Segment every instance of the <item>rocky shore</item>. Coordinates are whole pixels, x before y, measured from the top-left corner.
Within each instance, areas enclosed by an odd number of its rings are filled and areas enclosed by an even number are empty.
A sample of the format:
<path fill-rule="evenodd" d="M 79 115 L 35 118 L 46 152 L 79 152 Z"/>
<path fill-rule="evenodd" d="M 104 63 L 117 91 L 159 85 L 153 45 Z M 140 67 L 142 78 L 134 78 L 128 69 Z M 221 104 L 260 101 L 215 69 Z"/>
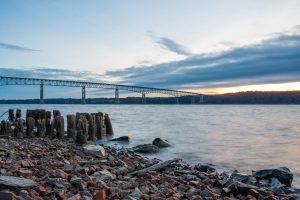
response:
<path fill-rule="evenodd" d="M 145 154 L 158 152 L 160 148 L 166 148 L 171 145 L 167 141 L 157 138 L 150 144 L 141 145 L 128 149 L 115 146 L 96 145 L 95 140 L 105 136 L 113 134 L 112 126 L 107 114 L 78 114 L 67 117 L 68 125 L 68 130 L 65 134 L 62 129 L 64 120 L 58 112 L 53 112 L 55 118 L 47 122 L 46 111 L 43 119 L 39 113 L 44 113 L 44 111 L 27 112 L 26 122 L 17 114 L 15 118 L 10 110 L 9 120 L 1 122 L 0 147 L 0 200 L 11 200 L 15 199 L 34 200 L 45 199 L 49 200 L 64 199 L 74 200 L 135 199 L 153 200 L 170 199 L 174 200 L 187 199 L 199 200 L 206 199 L 300 199 L 300 189 L 292 188 L 293 175 L 289 169 L 285 167 L 255 171 L 250 175 L 241 174 L 237 170 L 232 173 L 224 172 L 220 173 L 211 166 L 202 164 L 192 165 L 180 159 L 172 159 L 165 161 L 147 158 Z M 130 138 L 124 136 L 119 138 L 113 138 L 114 142 L 129 142 Z M 50 125 L 49 129 L 43 125 Z"/>
<path fill-rule="evenodd" d="M 44 138 L 28 138 L 24 139 L 10 138 L 6 139 L 2 138 L 0 142 L 0 189 L 0 200 L 21 199 L 64 199 L 77 200 L 82 199 L 86 200 L 117 199 L 157 199 L 192 199 L 196 200 L 201 199 L 298 199 L 300 190 L 290 187 L 292 180 L 292 174 L 286 167 L 272 170 L 263 170 L 254 172 L 253 175 L 244 175 L 237 172 L 230 174 L 224 172 L 219 174 L 212 166 L 202 165 L 191 166 L 178 158 L 163 162 L 157 159 L 150 159 L 128 149 L 90 144 L 79 146 L 71 139 L 63 140 Z"/>

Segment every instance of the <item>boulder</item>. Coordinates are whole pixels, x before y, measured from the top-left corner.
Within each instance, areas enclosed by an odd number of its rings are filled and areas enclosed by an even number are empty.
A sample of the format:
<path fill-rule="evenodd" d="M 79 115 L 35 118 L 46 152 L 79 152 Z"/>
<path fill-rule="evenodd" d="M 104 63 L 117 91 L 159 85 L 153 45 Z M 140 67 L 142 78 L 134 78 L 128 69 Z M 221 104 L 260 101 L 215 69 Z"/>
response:
<path fill-rule="evenodd" d="M 198 164 L 196 165 L 195 165 L 194 169 L 201 172 L 209 173 L 213 173 L 217 170 L 209 165 Z"/>
<path fill-rule="evenodd" d="M 17 190 L 29 188 L 37 186 L 37 183 L 34 181 L 33 180 L 19 177 L 11 176 L 0 176 L 0 188 L 6 189 L 10 189 Z"/>
<path fill-rule="evenodd" d="M 167 142 L 169 141 L 163 140 L 160 138 L 155 138 L 153 142 L 151 143 L 154 145 L 161 148 L 172 146 Z"/>
<path fill-rule="evenodd" d="M 290 170 L 286 167 L 279 167 L 281 168 L 273 169 L 265 169 L 261 170 L 253 171 L 252 175 L 259 180 L 266 179 L 270 180 L 272 178 L 276 178 L 282 183 L 289 187 L 291 187 L 291 186 L 293 179 L 293 175 Z"/>
<path fill-rule="evenodd" d="M 128 136 L 122 136 L 120 137 L 111 139 L 111 141 L 124 142 L 129 142 L 130 141 L 130 137 Z"/>
<path fill-rule="evenodd" d="M 145 145 L 140 145 L 133 147 L 133 150 L 136 152 L 143 153 L 147 154 L 145 153 L 157 153 L 159 152 L 159 148 L 156 146 L 152 144 L 143 144 Z"/>
<path fill-rule="evenodd" d="M 102 146 L 98 145 L 87 145 L 82 148 L 86 151 L 85 152 L 92 154 L 92 155 L 101 156 L 103 157 L 106 156 L 106 151 Z"/>
<path fill-rule="evenodd" d="M 112 180 L 116 179 L 116 176 L 108 171 L 109 170 L 103 169 L 105 170 L 95 172 L 95 173 L 91 175 L 91 176 L 96 178 L 96 182 L 100 182 L 101 184 L 101 181 L 108 182 L 112 181 Z"/>

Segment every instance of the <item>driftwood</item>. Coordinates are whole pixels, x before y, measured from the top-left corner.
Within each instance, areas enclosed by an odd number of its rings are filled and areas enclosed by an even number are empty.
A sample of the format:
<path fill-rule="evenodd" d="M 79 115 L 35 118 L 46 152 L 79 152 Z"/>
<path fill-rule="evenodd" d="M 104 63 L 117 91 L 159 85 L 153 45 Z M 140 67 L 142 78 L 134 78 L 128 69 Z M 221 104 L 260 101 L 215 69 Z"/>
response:
<path fill-rule="evenodd" d="M 174 162 L 181 160 L 179 159 L 172 159 L 170 160 L 169 160 L 155 164 L 149 167 L 136 171 L 135 171 L 131 173 L 128 174 L 130 175 L 141 174 L 146 173 L 151 171 L 155 171 L 160 170 L 166 167 L 170 164 Z"/>

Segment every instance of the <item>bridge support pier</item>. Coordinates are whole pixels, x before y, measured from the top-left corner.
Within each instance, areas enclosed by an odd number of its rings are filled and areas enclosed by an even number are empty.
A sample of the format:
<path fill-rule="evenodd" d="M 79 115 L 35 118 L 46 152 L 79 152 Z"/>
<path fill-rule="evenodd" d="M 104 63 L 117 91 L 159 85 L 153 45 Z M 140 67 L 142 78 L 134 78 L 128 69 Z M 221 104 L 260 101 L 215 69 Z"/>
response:
<path fill-rule="evenodd" d="M 40 88 L 40 104 L 44 104 L 44 85 L 43 81 L 41 81 Z"/>
<path fill-rule="evenodd" d="M 179 97 L 177 96 L 175 96 L 175 104 L 179 104 Z"/>
<path fill-rule="evenodd" d="M 115 89 L 115 103 L 118 104 L 120 103 L 119 96 L 119 89 L 117 86 Z"/>
<path fill-rule="evenodd" d="M 195 104 L 195 96 L 192 96 L 191 99 L 191 104 Z"/>
<path fill-rule="evenodd" d="M 82 88 L 82 104 L 86 104 L 86 90 L 84 89 L 86 89 L 84 85 Z"/>
<path fill-rule="evenodd" d="M 146 104 L 146 93 L 144 91 L 142 94 L 142 103 L 145 104 Z"/>
<path fill-rule="evenodd" d="M 204 103 L 204 95 L 200 95 L 200 99 L 199 103 Z"/>

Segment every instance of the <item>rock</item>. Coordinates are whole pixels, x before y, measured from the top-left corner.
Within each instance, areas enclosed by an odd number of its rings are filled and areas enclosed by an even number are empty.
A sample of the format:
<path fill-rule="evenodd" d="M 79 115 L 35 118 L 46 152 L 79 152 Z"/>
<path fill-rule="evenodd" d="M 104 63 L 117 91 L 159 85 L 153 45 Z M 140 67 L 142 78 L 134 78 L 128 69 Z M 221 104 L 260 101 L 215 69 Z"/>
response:
<path fill-rule="evenodd" d="M 155 138 L 153 142 L 151 143 L 154 145 L 161 148 L 168 147 L 172 146 L 167 142 L 169 141 L 163 140 L 160 138 Z"/>
<path fill-rule="evenodd" d="M 13 193 L 9 191 L 0 191 L 0 199 L 3 200 L 17 200 L 15 197 L 14 193 Z"/>
<path fill-rule="evenodd" d="M 267 169 L 255 171 L 252 174 L 253 176 L 259 180 L 264 179 L 269 179 L 269 181 L 272 177 L 276 178 L 282 183 L 289 187 L 291 187 L 291 186 L 293 179 L 293 175 L 290 170 L 286 167 L 279 167 L 281 168 L 273 169 Z"/>
<path fill-rule="evenodd" d="M 209 165 L 198 164 L 196 165 L 195 165 L 194 169 L 201 172 L 209 173 L 213 173 L 217 170 Z"/>
<path fill-rule="evenodd" d="M 79 190 L 81 190 L 79 191 L 85 190 L 87 185 L 86 184 L 80 177 L 74 176 L 73 176 L 70 181 L 70 183 L 74 186 Z"/>
<path fill-rule="evenodd" d="M 241 174 L 235 171 L 235 172 L 232 173 L 230 177 L 232 180 L 244 183 L 247 183 L 248 181 L 251 177 L 251 176 L 243 174 Z"/>
<path fill-rule="evenodd" d="M 125 142 L 129 142 L 130 141 L 130 137 L 128 136 L 122 136 L 120 137 L 111 139 L 111 141 Z"/>
<path fill-rule="evenodd" d="M 96 179 L 96 182 L 102 182 L 100 181 L 108 182 L 113 180 L 116 179 L 116 176 L 109 172 L 108 170 L 104 169 L 104 170 L 96 172 L 90 176 L 97 178 Z"/>
<path fill-rule="evenodd" d="M 37 184 L 35 181 L 28 179 L 19 177 L 11 176 L 0 176 L 0 188 L 9 189 L 23 189 L 30 188 L 38 185 Z"/>
<path fill-rule="evenodd" d="M 105 190 L 100 190 L 100 191 L 96 193 L 94 200 L 105 200 L 106 198 L 106 194 Z"/>
<path fill-rule="evenodd" d="M 143 144 L 145 145 L 140 145 L 133 147 L 133 150 L 136 152 L 148 154 L 146 153 L 157 153 L 159 152 L 159 148 L 156 146 L 152 144 Z"/>
<path fill-rule="evenodd" d="M 83 148 L 86 152 L 92 154 L 96 156 L 100 156 L 105 157 L 106 155 L 106 151 L 102 146 L 98 145 L 85 145 Z"/>
<path fill-rule="evenodd" d="M 135 187 L 134 191 L 129 195 L 131 197 L 135 199 L 140 199 L 141 195 L 142 197 L 142 192 L 140 191 L 138 187 Z"/>

